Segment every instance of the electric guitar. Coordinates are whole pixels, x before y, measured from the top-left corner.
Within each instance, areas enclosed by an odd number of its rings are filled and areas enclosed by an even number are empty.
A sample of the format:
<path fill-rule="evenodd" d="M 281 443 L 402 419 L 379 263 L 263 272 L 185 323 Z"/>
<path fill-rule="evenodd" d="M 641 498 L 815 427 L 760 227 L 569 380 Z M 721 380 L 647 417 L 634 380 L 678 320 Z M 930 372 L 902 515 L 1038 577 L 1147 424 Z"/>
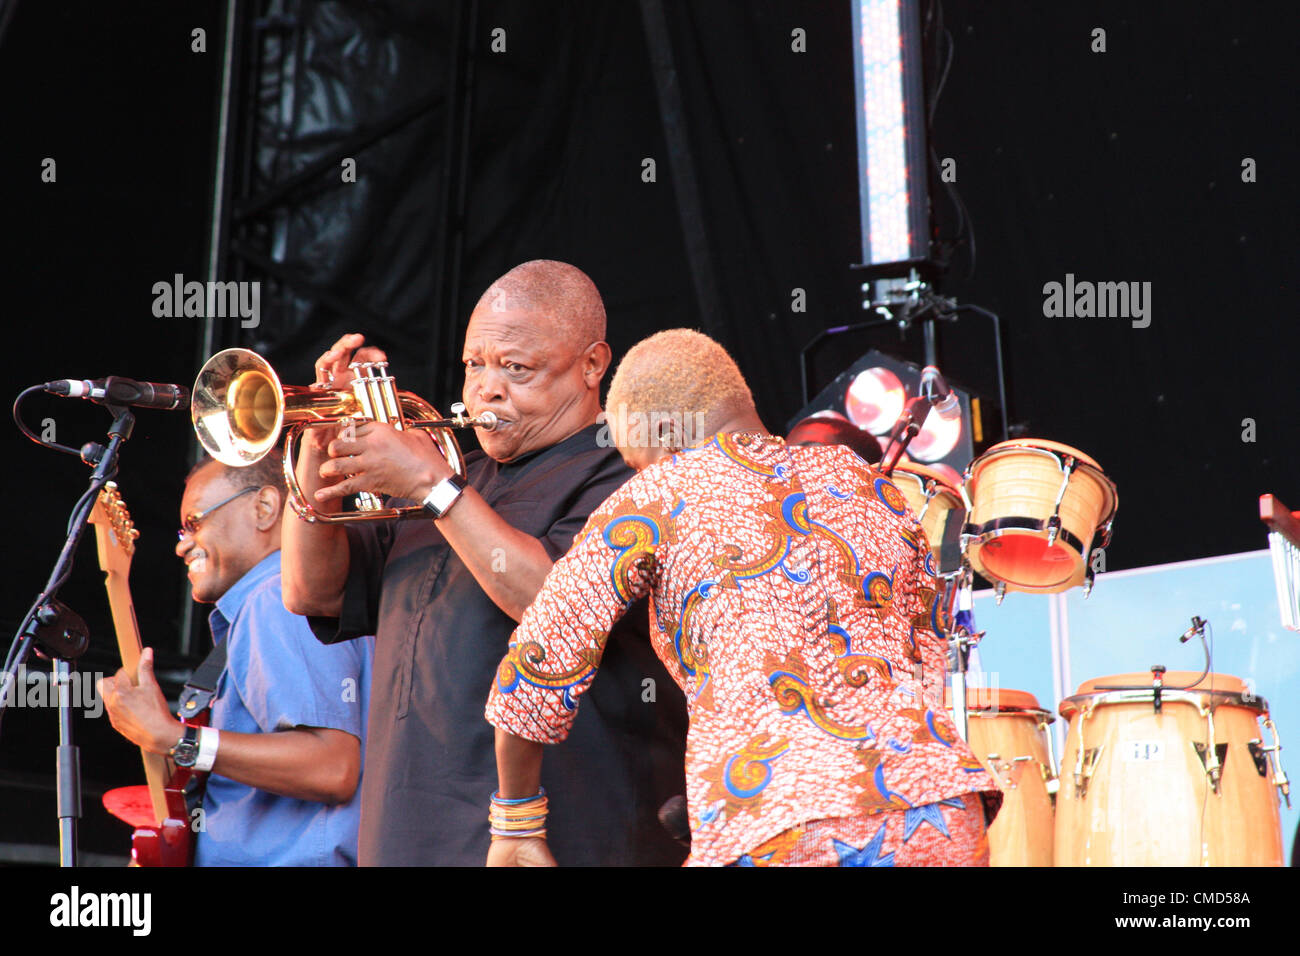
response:
<path fill-rule="evenodd" d="M 105 582 L 123 665 L 133 682 L 138 682 L 138 667 L 143 647 L 129 587 L 128 576 L 138 533 L 114 482 L 109 482 L 99 494 L 89 521 L 95 526 L 99 563 L 106 576 Z M 193 860 L 193 837 L 184 790 L 190 778 L 202 775 L 187 768 L 176 767 L 168 758 L 141 749 L 150 800 L 153 809 L 154 825 L 136 828 L 132 840 L 132 861 L 138 866 L 189 866 Z M 196 726 L 206 723 L 206 718 L 185 721 Z"/>

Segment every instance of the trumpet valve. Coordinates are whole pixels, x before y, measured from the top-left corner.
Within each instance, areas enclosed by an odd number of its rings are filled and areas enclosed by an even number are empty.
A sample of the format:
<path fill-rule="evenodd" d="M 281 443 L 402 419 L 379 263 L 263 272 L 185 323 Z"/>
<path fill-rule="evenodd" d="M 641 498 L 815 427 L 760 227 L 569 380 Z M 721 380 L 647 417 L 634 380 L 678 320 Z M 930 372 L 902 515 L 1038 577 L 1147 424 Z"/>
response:
<path fill-rule="evenodd" d="M 480 428 L 486 431 L 494 430 L 498 422 L 497 416 L 492 411 L 485 411 L 476 418 L 470 419 L 466 414 L 467 410 L 464 402 L 455 402 L 450 407 L 452 417 L 451 421 L 455 427 L 465 427 L 470 426 Z"/>

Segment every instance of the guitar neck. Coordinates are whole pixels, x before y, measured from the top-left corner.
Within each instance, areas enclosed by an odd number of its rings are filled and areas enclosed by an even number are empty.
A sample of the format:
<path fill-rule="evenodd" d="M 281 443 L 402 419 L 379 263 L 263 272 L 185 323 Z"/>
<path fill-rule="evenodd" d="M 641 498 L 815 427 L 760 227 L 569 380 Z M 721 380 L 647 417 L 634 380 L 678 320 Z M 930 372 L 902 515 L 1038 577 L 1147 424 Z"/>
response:
<path fill-rule="evenodd" d="M 110 574 L 106 582 L 111 610 L 123 665 L 133 682 L 138 682 L 138 668 L 143 646 L 141 641 L 133 603 L 127 582 Z M 152 805 L 159 823 L 168 817 L 166 787 L 170 774 L 165 757 L 142 749 L 141 753 Z"/>
<path fill-rule="evenodd" d="M 128 576 L 133 540 L 121 540 L 127 531 L 124 526 L 114 527 L 111 516 L 101 521 L 91 518 L 96 527 L 100 564 L 105 573 L 105 583 L 123 666 L 133 682 L 138 682 L 138 669 L 143 647 L 129 586 Z M 142 758 L 152 806 L 159 824 L 169 816 L 166 787 L 171 774 L 165 757 L 141 749 Z M 106 508 L 103 497 L 96 507 Z"/>

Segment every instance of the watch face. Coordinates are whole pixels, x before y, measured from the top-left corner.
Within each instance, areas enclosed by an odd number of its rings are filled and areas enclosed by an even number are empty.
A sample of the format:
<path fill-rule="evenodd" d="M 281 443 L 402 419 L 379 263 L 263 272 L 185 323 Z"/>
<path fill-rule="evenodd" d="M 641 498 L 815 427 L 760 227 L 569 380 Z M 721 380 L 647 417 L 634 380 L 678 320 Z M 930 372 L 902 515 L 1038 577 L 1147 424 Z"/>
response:
<path fill-rule="evenodd" d="M 182 767 L 192 767 L 196 764 L 199 752 L 199 728 L 187 725 L 182 739 L 172 748 L 171 757 L 176 765 Z"/>
<path fill-rule="evenodd" d="M 456 475 L 452 475 L 435 486 L 423 502 L 424 509 L 436 518 L 441 517 L 459 497 L 466 483 Z"/>

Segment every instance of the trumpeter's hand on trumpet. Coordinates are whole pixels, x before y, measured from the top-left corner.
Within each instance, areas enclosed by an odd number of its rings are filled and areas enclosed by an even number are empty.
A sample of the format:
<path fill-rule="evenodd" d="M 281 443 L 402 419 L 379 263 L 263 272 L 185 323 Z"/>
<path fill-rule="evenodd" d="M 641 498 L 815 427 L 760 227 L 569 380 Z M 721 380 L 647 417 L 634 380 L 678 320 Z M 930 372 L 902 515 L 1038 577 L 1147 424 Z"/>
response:
<path fill-rule="evenodd" d="M 385 351 L 373 346 L 364 346 L 364 335 L 357 333 L 347 333 L 338 339 L 327 351 L 317 358 L 314 364 L 316 375 L 314 386 L 331 389 L 347 389 L 355 376 L 349 366 L 354 362 L 387 362 Z M 336 430 L 325 428 L 309 429 L 303 439 L 304 445 L 313 447 L 324 455 L 327 445 L 336 435 Z"/>
<path fill-rule="evenodd" d="M 454 472 L 427 433 L 418 429 L 399 430 L 384 422 L 361 422 L 350 428 L 346 424 L 337 430 L 337 435 L 324 449 L 329 458 L 319 466 L 318 472 L 325 484 L 315 492 L 316 502 L 329 502 L 362 491 L 408 499 L 418 502 L 428 495 L 435 485 Z"/>
<path fill-rule="evenodd" d="M 361 421 L 338 426 L 307 429 L 304 433 L 304 452 L 309 446 L 320 458 L 318 473 L 323 484 L 311 495 L 317 503 L 333 503 L 353 493 L 366 492 L 421 501 L 435 485 L 454 472 L 426 431 L 417 429 L 399 430 L 386 423 Z M 349 332 L 341 337 L 315 361 L 317 384 L 330 389 L 347 389 L 355 376 L 351 364 L 367 362 L 387 362 L 385 351 L 373 346 L 365 346 L 364 335 Z"/>

